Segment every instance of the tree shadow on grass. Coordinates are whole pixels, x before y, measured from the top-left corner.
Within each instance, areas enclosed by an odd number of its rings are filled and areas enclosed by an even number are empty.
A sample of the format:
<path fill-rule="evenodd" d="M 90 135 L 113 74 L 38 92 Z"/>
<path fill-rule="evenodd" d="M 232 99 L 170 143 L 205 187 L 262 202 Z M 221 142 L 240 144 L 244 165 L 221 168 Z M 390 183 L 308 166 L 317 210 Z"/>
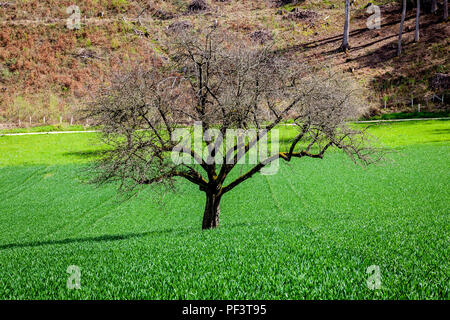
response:
<path fill-rule="evenodd" d="M 51 245 L 60 245 L 76 243 L 95 242 L 101 242 L 114 241 L 125 240 L 133 238 L 139 238 L 152 235 L 158 235 L 174 233 L 189 233 L 196 230 L 196 228 L 190 227 L 188 228 L 171 228 L 159 230 L 150 231 L 139 233 L 133 233 L 110 235 L 104 235 L 92 237 L 76 238 L 70 238 L 58 240 L 32 241 L 29 242 L 15 243 L 0 245 L 0 250 L 3 250 L 20 248 L 37 247 Z"/>

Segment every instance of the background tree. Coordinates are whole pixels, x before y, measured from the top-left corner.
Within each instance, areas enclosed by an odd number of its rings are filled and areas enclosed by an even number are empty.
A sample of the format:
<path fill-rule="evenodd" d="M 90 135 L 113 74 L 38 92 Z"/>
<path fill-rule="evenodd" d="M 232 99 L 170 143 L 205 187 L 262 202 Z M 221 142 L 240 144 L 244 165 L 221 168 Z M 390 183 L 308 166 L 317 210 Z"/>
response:
<path fill-rule="evenodd" d="M 437 10 L 437 0 L 432 0 L 431 5 L 431 13 L 435 14 Z"/>
<path fill-rule="evenodd" d="M 402 47 L 402 38 L 404 23 L 406 15 L 406 7 L 407 3 L 406 0 L 403 0 L 402 11 L 400 26 L 399 36 L 398 41 L 397 56 L 399 56 L 401 55 Z"/>
<path fill-rule="evenodd" d="M 88 117 L 96 120 L 102 129 L 102 138 L 109 148 L 94 168 L 97 183 L 119 181 L 122 189 L 129 190 L 141 185 L 164 183 L 172 186 L 179 176 L 198 186 L 200 191 L 205 193 L 206 200 L 202 226 L 203 230 L 219 226 L 220 202 L 223 196 L 273 162 L 281 159 L 287 161 L 307 157 L 322 159 L 327 150 L 334 149 L 342 150 L 356 162 L 367 164 L 378 159 L 379 154 L 367 142 L 367 134 L 363 131 L 347 126 L 346 122 L 364 112 L 365 105 L 358 93 L 358 88 L 352 81 L 338 73 L 316 71 L 264 48 L 254 48 L 224 32 L 211 31 L 207 33 L 191 32 L 174 37 L 168 49 L 172 54 L 169 63 L 146 70 L 136 67 L 130 72 L 121 73 L 112 79 L 110 86 L 102 89 L 96 101 L 85 110 Z M 202 123 L 203 134 L 207 135 L 209 129 L 216 129 L 225 135 L 227 129 L 257 129 L 260 134 L 246 140 L 238 139 L 224 149 L 220 139 L 210 139 L 206 154 L 193 148 L 189 139 L 188 148 L 179 151 L 184 155 L 194 160 L 197 164 L 175 163 L 171 160 L 171 153 L 178 144 L 179 140 L 173 140 L 175 129 L 183 125 L 187 127 L 195 122 Z M 255 165 L 238 165 L 239 161 L 285 119 L 292 119 L 297 134 L 289 142 L 286 149 L 264 158 L 260 157 Z M 229 175 L 237 165 L 241 167 L 242 175 Z"/>
<path fill-rule="evenodd" d="M 420 11 L 420 0 L 415 0 L 417 1 L 416 14 L 416 24 L 415 33 L 415 37 L 414 41 L 417 42 L 419 41 L 419 29 Z"/>

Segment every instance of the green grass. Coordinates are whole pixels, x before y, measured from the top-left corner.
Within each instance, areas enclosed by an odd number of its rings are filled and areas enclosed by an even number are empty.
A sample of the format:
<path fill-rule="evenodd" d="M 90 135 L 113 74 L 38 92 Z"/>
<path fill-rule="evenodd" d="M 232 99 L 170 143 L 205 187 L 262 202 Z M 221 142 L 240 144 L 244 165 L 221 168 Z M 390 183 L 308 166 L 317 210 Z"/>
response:
<path fill-rule="evenodd" d="M 450 121 L 428 121 L 374 126 L 369 130 L 383 142 L 399 151 L 390 155 L 390 161 L 382 165 L 363 168 L 353 165 L 341 154 L 333 152 L 322 160 L 304 159 L 288 164 L 281 162 L 280 172 L 273 176 L 257 175 L 225 196 L 221 205 L 221 227 L 204 233 L 200 230 L 204 198 L 197 188 L 183 181 L 177 194 L 146 188 L 135 198 L 128 200 L 116 195 L 115 186 L 97 187 L 83 183 L 83 166 L 103 147 L 93 144 L 96 134 L 76 134 L 0 137 L 0 299 L 363 299 L 449 299 L 449 189 Z M 366 269 L 371 265 L 379 265 L 381 273 L 381 290 L 368 290 Z M 78 265 L 81 269 L 81 290 L 67 290 L 68 265 Z M 289 136 L 291 128 L 285 128 L 285 134 Z"/>
<path fill-rule="evenodd" d="M 441 112 L 406 112 L 392 113 L 384 114 L 377 116 L 370 117 L 370 118 L 366 120 L 384 120 L 405 119 L 427 118 L 433 118 L 450 117 L 450 112 L 448 111 L 445 111 Z"/>
<path fill-rule="evenodd" d="M 98 133 L 68 133 L 64 134 L 35 135 L 15 136 L 0 136 L 0 166 L 9 166 L 24 165 L 85 163 L 91 161 L 97 157 L 100 151 L 106 149 L 97 141 Z M 369 126 L 369 132 L 377 138 L 384 145 L 390 147 L 401 147 L 409 145 L 434 143 L 439 142 L 448 142 L 450 138 L 450 121 L 446 120 L 413 121 L 398 123 L 358 124 L 354 125 L 361 128 Z M 285 143 L 294 138 L 298 130 L 292 126 L 279 126 L 280 131 L 279 135 L 282 146 L 286 147 Z"/>

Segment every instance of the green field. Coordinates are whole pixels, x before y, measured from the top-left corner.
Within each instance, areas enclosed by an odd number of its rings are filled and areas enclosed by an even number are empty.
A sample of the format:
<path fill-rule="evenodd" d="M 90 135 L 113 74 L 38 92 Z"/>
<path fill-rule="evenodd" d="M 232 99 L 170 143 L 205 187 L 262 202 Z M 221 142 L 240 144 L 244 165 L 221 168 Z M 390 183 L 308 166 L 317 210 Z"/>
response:
<path fill-rule="evenodd" d="M 287 164 L 282 162 L 278 174 L 271 176 L 257 175 L 225 196 L 221 203 L 221 226 L 216 230 L 200 231 L 205 196 L 194 186 L 182 181 L 176 194 L 146 188 L 136 197 L 129 199 L 117 195 L 115 185 L 96 187 L 85 183 L 84 165 L 96 157 L 102 146 L 96 143 L 96 134 L 84 133 L 0 137 L 0 299 L 449 299 L 450 271 L 449 259 L 450 147 L 450 121 L 413 122 L 377 125 L 369 130 L 385 145 L 396 150 L 384 164 L 363 168 L 354 165 L 340 153 L 332 152 L 323 159 L 300 159 Z M 68 265 L 81 267 L 81 290 L 69 290 L 66 286 Z M 381 289 L 368 289 L 366 269 L 372 265 L 380 266 Z"/>

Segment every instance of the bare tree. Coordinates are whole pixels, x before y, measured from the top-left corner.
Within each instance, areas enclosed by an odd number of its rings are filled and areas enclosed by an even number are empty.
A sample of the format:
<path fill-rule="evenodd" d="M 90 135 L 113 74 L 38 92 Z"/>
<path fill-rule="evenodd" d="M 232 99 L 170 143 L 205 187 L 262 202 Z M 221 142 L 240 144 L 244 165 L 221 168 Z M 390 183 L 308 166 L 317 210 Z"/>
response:
<path fill-rule="evenodd" d="M 169 48 L 172 55 L 169 63 L 146 71 L 138 67 L 114 78 L 109 86 L 101 91 L 96 101 L 87 108 L 87 115 L 102 126 L 102 137 L 109 147 L 102 158 L 95 166 L 96 182 L 119 181 L 122 188 L 129 189 L 141 185 L 164 183 L 171 185 L 181 177 L 198 186 L 206 197 L 202 228 L 209 229 L 219 226 L 220 202 L 223 196 L 274 162 L 281 160 L 287 161 L 307 157 L 322 159 L 326 151 L 331 149 L 342 150 L 357 163 L 368 164 L 378 159 L 379 153 L 367 143 L 367 134 L 363 131 L 347 126 L 346 122 L 364 112 L 364 104 L 354 82 L 340 74 L 325 70 L 315 72 L 310 68 L 271 52 L 268 48 L 254 47 L 236 40 L 225 42 L 230 35 L 214 31 L 206 33 L 192 32 L 175 37 Z M 264 156 L 259 156 L 253 164 L 240 165 L 240 161 L 250 154 L 269 134 L 274 135 L 282 120 L 292 119 L 296 135 L 283 150 Z M 201 137 L 211 144 L 198 150 L 192 143 L 191 138 L 183 140 L 176 131 L 192 130 L 192 124 L 201 124 Z M 256 135 L 241 139 L 222 139 L 232 129 L 257 131 Z M 171 160 L 175 153 L 192 161 L 179 162 Z M 245 172 L 237 176 L 229 174 L 238 166 Z"/>
<path fill-rule="evenodd" d="M 415 0 L 417 1 L 416 14 L 416 24 L 415 33 L 415 37 L 414 41 L 417 42 L 419 41 L 419 28 L 420 10 L 420 0 Z"/>
<path fill-rule="evenodd" d="M 403 0 L 402 14 L 401 17 L 400 28 L 398 41 L 397 56 L 399 56 L 401 55 L 402 47 L 402 38 L 404 23 L 406 15 L 406 7 L 407 3 L 406 0 Z"/>
<path fill-rule="evenodd" d="M 345 20 L 344 27 L 343 40 L 341 44 L 340 49 L 344 51 L 348 50 L 350 48 L 349 43 L 349 39 L 350 19 L 350 6 L 353 4 L 354 0 L 345 0 Z"/>

